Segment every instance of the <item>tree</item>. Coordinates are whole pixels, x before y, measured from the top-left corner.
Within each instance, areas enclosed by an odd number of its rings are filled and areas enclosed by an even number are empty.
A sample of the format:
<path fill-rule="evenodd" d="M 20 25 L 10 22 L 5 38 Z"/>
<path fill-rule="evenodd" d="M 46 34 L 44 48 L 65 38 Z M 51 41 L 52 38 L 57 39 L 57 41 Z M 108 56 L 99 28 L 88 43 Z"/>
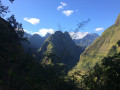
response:
<path fill-rule="evenodd" d="M 92 71 L 89 71 L 88 75 L 84 77 L 84 82 L 85 86 L 92 90 L 102 90 L 100 89 L 107 90 L 119 90 L 120 88 L 120 53 L 118 54 L 113 55 L 115 56 L 110 57 L 106 57 L 103 59 L 101 64 L 96 64 L 96 65 Z"/>
<path fill-rule="evenodd" d="M 24 36 L 24 31 L 21 23 L 17 22 L 17 20 L 16 20 L 14 15 L 11 15 L 10 18 L 7 18 L 7 21 L 12 25 L 16 32 L 19 37 L 20 40 L 25 41 L 29 41 L 27 40 L 28 38 Z"/>
<path fill-rule="evenodd" d="M 77 27 L 74 31 L 74 33 L 75 33 L 81 30 L 84 30 L 84 28 L 86 25 L 90 20 L 91 19 L 88 19 L 85 21 L 78 22 Z"/>
<path fill-rule="evenodd" d="M 8 14 L 9 10 L 8 8 L 10 8 L 8 6 L 4 6 L 1 1 L 1 0 L 0 1 L 0 17 L 4 17 L 7 12 Z"/>
<path fill-rule="evenodd" d="M 10 13 L 9 9 L 9 8 L 10 7 L 6 6 L 3 5 L 1 0 L 0 1 L 0 17 L 4 17 L 9 11 Z M 12 3 L 13 3 L 14 0 L 8 0 Z"/>
<path fill-rule="evenodd" d="M 117 43 L 120 48 L 120 39 Z"/>
<path fill-rule="evenodd" d="M 90 22 L 90 19 L 88 19 L 85 21 L 78 22 L 77 27 L 74 31 L 73 29 L 74 35 L 73 33 L 72 37 L 78 32 L 81 30 L 84 30 L 84 28 L 86 25 L 86 24 Z"/>

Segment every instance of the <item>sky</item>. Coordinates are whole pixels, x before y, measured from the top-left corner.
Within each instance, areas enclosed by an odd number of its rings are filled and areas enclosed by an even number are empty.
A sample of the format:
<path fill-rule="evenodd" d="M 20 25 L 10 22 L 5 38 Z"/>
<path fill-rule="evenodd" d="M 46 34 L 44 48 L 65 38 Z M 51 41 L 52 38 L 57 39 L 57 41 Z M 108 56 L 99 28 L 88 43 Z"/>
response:
<path fill-rule="evenodd" d="M 32 33 L 37 33 L 43 36 L 48 32 L 52 33 L 57 30 L 60 29 L 60 25 L 63 32 L 65 31 L 72 32 L 77 28 L 77 24 L 82 21 L 84 21 L 88 19 L 90 19 L 90 21 L 83 30 L 78 31 L 80 32 L 97 33 L 100 35 L 106 29 L 115 23 L 115 21 L 120 12 L 120 0 L 15 0 L 12 4 L 7 0 L 2 0 L 2 3 L 7 6 L 9 6 L 10 13 L 6 15 L 6 17 L 5 18 L 13 14 L 14 14 L 17 20 L 18 21 L 23 24 L 23 28 L 28 32 L 34 34 Z"/>

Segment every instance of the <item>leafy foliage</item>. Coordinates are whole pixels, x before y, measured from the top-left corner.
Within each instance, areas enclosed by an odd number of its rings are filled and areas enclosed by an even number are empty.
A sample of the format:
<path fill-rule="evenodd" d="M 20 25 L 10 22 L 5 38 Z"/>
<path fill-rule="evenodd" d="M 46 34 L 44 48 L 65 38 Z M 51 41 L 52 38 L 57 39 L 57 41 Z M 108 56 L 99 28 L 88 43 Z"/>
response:
<path fill-rule="evenodd" d="M 0 17 L 4 17 L 6 13 L 10 12 L 9 11 L 8 6 L 4 6 L 1 1 L 1 0 L 0 1 Z"/>
<path fill-rule="evenodd" d="M 97 64 L 96 65 L 92 71 L 89 71 L 88 75 L 85 77 L 84 78 L 84 83 L 86 86 L 87 87 L 91 89 L 92 90 L 97 90 L 95 89 L 99 90 L 103 89 L 104 90 L 119 90 L 120 88 L 120 53 L 118 54 L 113 55 L 115 56 L 110 57 L 106 57 L 102 60 L 102 64 L 101 65 Z"/>
<path fill-rule="evenodd" d="M 16 31 L 17 35 L 18 35 L 20 40 L 24 41 L 28 41 L 28 38 L 26 37 L 24 37 L 24 31 L 21 23 L 17 22 L 17 20 L 16 20 L 14 15 L 11 15 L 10 18 L 7 19 L 7 20 L 13 27 Z"/>
<path fill-rule="evenodd" d="M 117 43 L 120 48 L 120 39 Z"/>
<path fill-rule="evenodd" d="M 0 1 L 0 17 L 4 17 L 9 11 L 10 13 L 9 9 L 9 8 L 10 7 L 6 6 L 3 5 L 1 0 Z M 14 0 L 8 0 L 12 3 Z"/>

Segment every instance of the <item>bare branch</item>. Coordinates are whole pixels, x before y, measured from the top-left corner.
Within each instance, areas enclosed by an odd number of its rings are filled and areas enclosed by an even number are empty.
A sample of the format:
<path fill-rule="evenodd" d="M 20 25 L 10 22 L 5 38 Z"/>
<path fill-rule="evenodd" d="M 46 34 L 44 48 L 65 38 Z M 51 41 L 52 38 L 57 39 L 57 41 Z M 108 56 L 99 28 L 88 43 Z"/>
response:
<path fill-rule="evenodd" d="M 77 27 L 73 32 L 75 33 L 71 36 L 73 36 L 78 32 L 82 30 L 84 30 L 84 28 L 86 25 L 86 24 L 90 22 L 90 19 L 88 19 L 85 21 L 78 22 Z"/>

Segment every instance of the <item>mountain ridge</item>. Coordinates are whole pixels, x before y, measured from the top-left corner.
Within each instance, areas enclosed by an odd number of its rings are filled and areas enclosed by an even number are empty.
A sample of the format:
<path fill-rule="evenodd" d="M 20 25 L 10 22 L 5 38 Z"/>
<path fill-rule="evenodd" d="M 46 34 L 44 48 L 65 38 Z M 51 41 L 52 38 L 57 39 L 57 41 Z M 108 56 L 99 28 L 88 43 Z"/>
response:
<path fill-rule="evenodd" d="M 39 50 L 39 54 L 43 56 L 39 56 L 42 57 L 41 60 L 42 63 L 49 62 L 54 63 L 52 64 L 59 63 L 63 63 L 69 66 L 73 66 L 72 67 L 77 63 L 79 59 L 79 55 L 83 52 L 83 49 L 75 44 L 72 40 L 68 32 L 66 32 L 62 33 L 61 31 L 57 31 L 46 40 L 45 41 L 44 43 Z M 55 58 L 50 59 L 46 57 L 45 53 L 46 54 L 49 56 L 49 55 L 53 55 Z M 55 61 L 56 60 L 58 61 Z"/>
<path fill-rule="evenodd" d="M 96 38 L 100 36 L 96 33 L 91 33 L 89 34 L 88 34 L 84 37 L 81 39 L 73 39 L 73 40 L 76 44 L 86 48 L 87 47 L 92 44 L 95 39 L 98 39 Z"/>
<path fill-rule="evenodd" d="M 116 24 L 113 25 L 104 31 L 101 36 L 96 39 L 92 44 L 93 45 L 91 45 L 87 48 L 86 49 L 80 56 L 80 58 L 79 62 L 76 67 L 78 68 L 76 69 L 83 70 L 88 70 L 88 68 L 92 68 L 94 67 L 96 63 L 100 63 L 100 59 L 101 61 L 104 57 L 109 56 L 111 56 L 109 53 L 111 49 L 115 46 L 116 46 L 117 54 L 120 50 L 118 46 L 117 48 L 117 43 L 120 39 L 120 24 L 119 26 L 117 22 Z M 120 17 L 119 15 L 116 21 L 118 22 L 118 18 Z M 113 55 L 116 53 L 111 54 Z"/>

